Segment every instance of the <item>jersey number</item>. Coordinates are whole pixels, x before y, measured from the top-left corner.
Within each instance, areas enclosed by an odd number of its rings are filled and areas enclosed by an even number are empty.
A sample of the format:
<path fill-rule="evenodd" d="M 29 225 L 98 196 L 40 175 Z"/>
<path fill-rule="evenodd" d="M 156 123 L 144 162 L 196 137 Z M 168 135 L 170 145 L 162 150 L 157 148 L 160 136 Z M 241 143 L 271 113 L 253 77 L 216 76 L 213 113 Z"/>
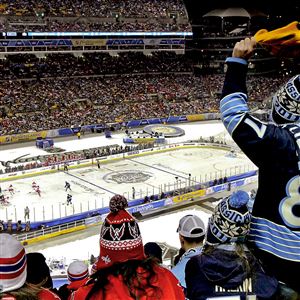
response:
<path fill-rule="evenodd" d="M 300 228 L 300 216 L 296 216 L 293 212 L 293 207 L 296 205 L 300 205 L 300 195 L 299 191 L 300 187 L 300 176 L 295 176 L 288 182 L 286 190 L 287 196 L 281 200 L 279 207 L 279 211 L 282 218 L 286 225 L 290 227 L 296 228 Z"/>

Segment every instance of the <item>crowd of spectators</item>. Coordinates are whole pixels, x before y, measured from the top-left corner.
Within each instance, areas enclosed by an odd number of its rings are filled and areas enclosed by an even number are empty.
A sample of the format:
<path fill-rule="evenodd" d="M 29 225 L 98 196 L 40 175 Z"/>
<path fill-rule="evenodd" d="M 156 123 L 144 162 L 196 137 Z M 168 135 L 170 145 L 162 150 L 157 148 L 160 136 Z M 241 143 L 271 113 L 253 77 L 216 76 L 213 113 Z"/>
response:
<path fill-rule="evenodd" d="M 166 52 L 152 52 L 152 54 L 147 56 L 140 52 L 129 52 L 121 53 L 117 56 L 112 57 L 107 53 L 85 53 L 80 57 L 75 57 L 74 55 L 62 53 L 49 54 L 43 59 L 38 59 L 34 54 L 10 55 L 4 60 L 0 60 L 0 74 L 2 80 L 9 80 L 39 77 L 43 78 L 58 77 L 86 76 L 93 75 L 122 74 L 147 73 L 152 73 L 193 72 L 192 60 L 183 55 L 177 55 L 173 52 Z"/>
<path fill-rule="evenodd" d="M 218 96 L 221 89 L 222 75 L 203 75 L 199 77 L 194 76 L 187 61 L 181 56 L 164 53 L 159 55 L 155 54 L 149 57 L 138 54 L 124 54 L 115 59 L 107 55 L 88 54 L 79 59 L 63 54 L 56 56 L 49 55 L 48 59 L 40 60 L 30 55 L 22 57 L 17 55 L 2 63 L 1 75 L 4 80 L 0 83 L 1 122 L 0 135 L 23 133 L 33 130 L 43 130 L 66 127 L 93 124 L 101 124 L 156 117 L 165 117 L 218 111 Z M 286 79 L 283 75 L 271 79 L 264 77 L 251 77 L 249 85 L 250 100 L 254 100 L 257 106 L 277 87 Z"/>
<path fill-rule="evenodd" d="M 152 1 L 146 0 L 142 0 L 137 2 L 132 0 L 126 1 L 118 1 L 100 0 L 95 1 L 93 0 L 86 0 L 82 1 L 78 0 L 73 1 L 67 0 L 42 0 L 37 2 L 33 0 L 16 0 L 14 1 L 2 1 L 0 8 L 0 14 L 5 15 L 32 16 L 36 16 L 37 14 L 47 16 L 78 16 L 103 17 L 112 16 L 112 13 L 117 13 L 121 16 L 126 17 L 152 18 L 159 17 L 168 17 L 168 13 L 176 11 L 182 16 L 186 15 L 186 13 L 183 1 L 177 0 L 172 0 L 162 1 L 156 0 Z"/>
<path fill-rule="evenodd" d="M 44 22 L 32 22 L 29 24 L 20 22 L 18 23 L 11 23 L 7 22 L 2 25 L 2 30 L 5 31 L 28 32 L 112 32 L 121 31 L 132 32 L 139 31 L 144 32 L 153 31 L 158 32 L 162 31 L 167 32 L 180 31 L 191 32 L 192 30 L 190 23 L 178 23 L 172 19 L 167 22 L 161 22 L 158 20 L 149 19 L 139 20 L 125 20 L 98 22 L 91 21 L 83 22 L 75 20 L 65 21 L 60 21 L 52 19 L 49 19 Z M 1 29 L 1 23 L 0 25 L 0 31 Z"/>
<path fill-rule="evenodd" d="M 64 0 L 56 1 L 52 0 L 38 1 L 40 2 L 32 1 L 17 0 L 15 1 L 5 1 L 0 4 L 0 31 L 27 32 L 76 32 L 99 31 L 103 32 L 120 31 L 187 31 L 191 32 L 192 30 L 183 1 L 179 0 L 155 1 L 144 0 L 137 2 L 131 0 L 123 1 L 116 1 L 112 2 L 107 0 L 95 1 L 90 0 L 80 1 L 78 0 L 74 1 Z"/>
<path fill-rule="evenodd" d="M 124 146 L 120 145 L 114 145 L 102 147 L 92 148 L 81 150 L 69 152 L 64 152 L 61 154 L 56 153 L 56 154 L 47 155 L 29 158 L 24 161 L 20 160 L 17 164 L 12 165 L 0 166 L 0 174 L 27 170 L 37 168 L 48 166 L 61 164 L 67 162 L 78 161 L 86 159 L 95 159 L 94 162 L 98 161 L 97 158 L 134 151 L 151 148 L 155 147 L 153 143 L 142 143 L 135 145 L 128 145 Z"/>

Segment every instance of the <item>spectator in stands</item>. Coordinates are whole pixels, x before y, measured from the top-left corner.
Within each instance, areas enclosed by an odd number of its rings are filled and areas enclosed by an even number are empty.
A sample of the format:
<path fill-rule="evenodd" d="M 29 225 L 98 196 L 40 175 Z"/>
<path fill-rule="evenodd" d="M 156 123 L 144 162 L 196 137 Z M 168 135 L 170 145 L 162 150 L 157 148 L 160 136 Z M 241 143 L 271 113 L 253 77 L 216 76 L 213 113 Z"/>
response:
<path fill-rule="evenodd" d="M 27 261 L 25 250 L 21 243 L 15 239 L 12 235 L 4 233 L 0 234 L 0 259 L 1 263 L 0 274 L 1 300 L 25 300 L 23 299 L 32 300 L 59 300 L 60 298 L 54 295 L 49 294 L 45 293 L 46 290 L 31 284 L 26 283 L 26 279 L 28 270 Z"/>
<path fill-rule="evenodd" d="M 31 229 L 30 221 L 26 221 L 25 226 L 25 232 L 29 232 Z"/>
<path fill-rule="evenodd" d="M 18 220 L 16 226 L 16 230 L 17 232 L 21 232 L 23 229 L 22 225 L 21 220 Z"/>
<path fill-rule="evenodd" d="M 153 242 L 149 242 L 144 245 L 144 250 L 146 257 L 151 257 L 156 260 L 157 260 L 158 264 L 162 264 L 163 260 L 162 259 L 162 250 L 160 246 L 157 243 Z"/>
<path fill-rule="evenodd" d="M 10 218 L 7 222 L 7 230 L 10 234 L 11 232 L 12 234 L 13 228 L 12 220 Z"/>
<path fill-rule="evenodd" d="M 87 264 L 82 261 L 77 260 L 79 261 L 73 261 L 69 266 L 67 270 L 69 284 L 65 284 L 60 287 L 58 291 L 59 297 L 63 300 L 67 300 L 72 293 L 82 286 L 86 284 L 89 279 L 89 273 Z"/>
<path fill-rule="evenodd" d="M 97 271 L 91 276 L 92 280 L 72 294 L 72 299 L 112 299 L 116 300 L 145 299 L 179 299 L 184 299 L 183 291 L 174 275 L 168 270 L 158 265 L 156 261 L 151 258 L 145 258 L 143 245 L 139 227 L 136 221 L 125 209 L 128 205 L 126 198 L 120 195 L 116 195 L 111 198 L 109 206 L 111 211 L 106 218 L 101 228 L 100 239 L 100 255 L 96 264 Z"/>
<path fill-rule="evenodd" d="M 208 225 L 205 244 L 202 253 L 190 259 L 186 267 L 186 271 L 187 297 L 192 300 L 202 300 L 212 297 L 217 297 L 239 295 L 243 296 L 255 294 L 260 299 L 273 299 L 277 291 L 278 283 L 275 278 L 267 275 L 258 261 L 248 249 L 244 243 L 244 239 L 249 231 L 251 219 L 251 214 L 248 210 L 247 205 L 249 198 L 248 192 L 238 191 L 225 198 L 218 204 L 209 220 Z"/>
<path fill-rule="evenodd" d="M 205 227 L 203 222 L 198 216 L 194 215 L 186 215 L 180 219 L 179 224 L 177 231 L 179 234 L 179 239 L 181 247 L 184 251 L 184 253 L 179 260 L 179 262 L 172 268 L 172 272 L 177 278 L 182 286 L 186 289 L 185 274 L 185 268 L 187 263 L 193 256 L 198 255 L 201 251 L 203 242 L 205 235 Z"/>
<path fill-rule="evenodd" d="M 36 252 L 26 254 L 27 260 L 27 272 L 26 283 L 31 287 L 40 289 L 39 296 L 41 299 L 50 300 L 61 299 L 50 290 L 53 289 L 53 284 L 48 265 L 46 263 L 46 259 L 43 254 Z"/>
<path fill-rule="evenodd" d="M 246 76 L 248 60 L 253 53 L 256 43 L 254 38 L 247 38 L 236 43 L 231 56 L 226 60 L 228 67 L 225 79 L 220 106 L 221 114 L 224 125 L 234 140 L 242 150 L 259 169 L 259 184 L 253 207 L 253 216 L 251 224 L 251 229 L 248 240 L 255 249 L 255 255 L 262 260 L 266 268 L 276 276 L 279 281 L 283 282 L 299 293 L 300 289 L 299 281 L 300 275 L 300 229 L 299 198 L 299 132 L 300 108 L 299 104 L 300 98 L 300 74 L 292 78 L 275 93 L 272 99 L 272 106 L 270 117 L 272 121 L 268 123 L 262 122 L 250 114 L 247 102 Z"/>
<path fill-rule="evenodd" d="M 0 232 L 4 231 L 5 229 L 4 221 L 2 220 L 0 220 Z"/>

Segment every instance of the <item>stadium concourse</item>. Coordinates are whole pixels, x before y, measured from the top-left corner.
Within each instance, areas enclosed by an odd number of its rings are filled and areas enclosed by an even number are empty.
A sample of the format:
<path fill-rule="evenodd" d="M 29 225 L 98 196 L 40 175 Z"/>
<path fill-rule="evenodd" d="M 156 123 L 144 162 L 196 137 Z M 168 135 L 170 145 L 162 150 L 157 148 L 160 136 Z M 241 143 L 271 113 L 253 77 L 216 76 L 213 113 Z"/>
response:
<path fill-rule="evenodd" d="M 8 197 L 9 205 L 0 207 L 0 220 L 24 220 L 24 210 L 28 205 L 30 212 L 30 222 L 49 220 L 107 206 L 110 197 L 115 194 L 123 194 L 130 200 L 161 193 L 185 187 L 198 183 L 202 183 L 222 177 L 257 169 L 241 152 L 234 158 L 228 156 L 228 150 L 192 147 L 143 156 L 123 159 L 114 162 L 95 164 L 87 167 L 71 169 L 67 172 L 62 170 L 53 174 L 43 175 L 3 182 L 1 184 L 2 191 Z M 216 136 L 229 142 L 229 138 L 221 122 L 212 121 L 181 124 L 177 125 L 185 131 L 185 135 L 179 137 L 166 139 L 168 144 L 172 144 Z M 70 151 L 115 144 L 123 145 L 124 132 L 117 132 L 108 139 L 103 135 L 97 134 L 85 136 L 79 140 L 75 137 L 68 141 L 55 140 L 55 146 Z M 3 161 L 8 161 L 23 155 L 32 156 L 47 154 L 43 149 L 37 149 L 32 142 L 30 146 L 20 145 L 1 149 L 0 154 Z M 72 205 L 67 205 L 67 194 L 72 195 Z M 32 187 L 33 182 L 40 187 L 40 195 Z M 70 190 L 65 188 L 66 180 L 70 185 Z M 13 188 L 13 194 L 8 190 L 11 184 Z M 136 190 L 133 196 L 132 187 Z"/>

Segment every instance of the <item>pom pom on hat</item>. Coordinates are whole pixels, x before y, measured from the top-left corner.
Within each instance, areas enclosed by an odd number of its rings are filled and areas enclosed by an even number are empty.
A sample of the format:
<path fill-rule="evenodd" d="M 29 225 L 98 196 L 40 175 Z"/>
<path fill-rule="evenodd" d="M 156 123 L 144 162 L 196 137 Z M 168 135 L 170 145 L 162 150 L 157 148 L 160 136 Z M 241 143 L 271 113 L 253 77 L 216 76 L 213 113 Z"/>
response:
<path fill-rule="evenodd" d="M 124 196 L 120 195 L 115 195 L 110 199 L 109 206 L 110 210 L 112 213 L 116 213 L 121 210 L 123 210 L 128 207 L 128 203 L 126 198 Z"/>
<path fill-rule="evenodd" d="M 244 191 L 237 191 L 228 197 L 224 198 L 220 202 L 215 208 L 214 212 L 209 219 L 207 231 L 206 236 L 206 243 L 210 245 L 216 245 L 221 243 L 225 243 L 236 242 L 240 240 L 243 240 L 249 231 L 250 227 L 251 215 L 247 205 L 250 198 L 248 194 Z"/>
<path fill-rule="evenodd" d="M 82 261 L 73 261 L 69 266 L 67 270 L 68 278 L 70 282 L 82 280 L 88 277 L 89 273 L 88 270 L 88 266 Z"/>
<path fill-rule="evenodd" d="M 235 208 L 239 208 L 247 204 L 249 200 L 249 196 L 247 192 L 240 190 L 238 191 L 233 193 L 229 199 L 228 201 L 230 206 Z"/>
<path fill-rule="evenodd" d="M 7 292 L 16 290 L 22 287 L 26 281 L 27 269 L 27 262 L 25 250 L 21 243 L 14 238 L 11 234 L 2 233 L 0 236 L 0 292 Z"/>

